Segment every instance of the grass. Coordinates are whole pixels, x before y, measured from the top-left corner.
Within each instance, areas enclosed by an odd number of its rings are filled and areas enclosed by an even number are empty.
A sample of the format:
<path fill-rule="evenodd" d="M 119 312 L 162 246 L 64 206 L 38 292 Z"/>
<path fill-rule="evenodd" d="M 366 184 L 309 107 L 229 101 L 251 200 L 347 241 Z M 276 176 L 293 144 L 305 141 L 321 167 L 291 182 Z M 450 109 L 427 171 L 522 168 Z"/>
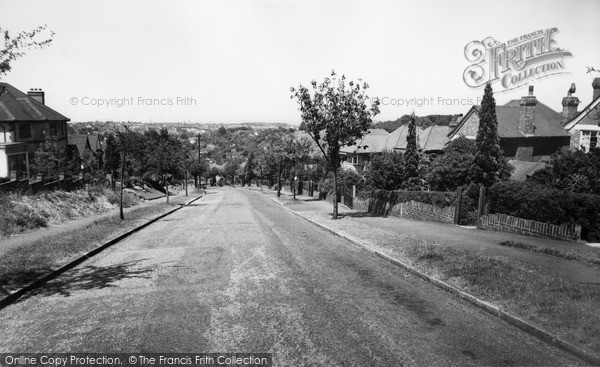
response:
<path fill-rule="evenodd" d="M 73 191 L 51 191 L 30 195 L 16 193 L 0 194 L 0 237 L 61 223 L 74 219 L 108 211 L 116 207 L 119 200 L 118 194 L 109 189 L 102 187 L 94 187 L 88 190 L 84 189 Z M 132 197 L 124 195 L 124 207 L 133 206 L 138 202 Z"/>
<path fill-rule="evenodd" d="M 600 351 L 600 312 L 600 287 L 596 284 L 585 284 L 573 282 L 560 277 L 552 277 L 529 264 L 504 258 L 484 256 L 472 252 L 410 239 L 405 239 L 399 249 L 419 270 L 449 282 L 478 297 L 496 304 L 508 311 L 533 322 L 563 337 L 596 351 Z"/>
<path fill-rule="evenodd" d="M 566 250 L 550 248 L 528 244 L 512 241 L 504 241 L 499 243 L 499 245 L 523 249 L 534 252 L 541 253 L 552 256 L 558 257 L 588 265 L 600 266 L 600 249 L 597 249 L 588 247 L 582 248 L 581 245 L 576 245 L 571 249 Z"/>
<path fill-rule="evenodd" d="M 18 289 L 30 283 L 38 278 L 67 263 L 71 260 L 97 247 L 101 244 L 130 229 L 134 228 L 141 220 L 150 219 L 175 207 L 177 205 L 161 204 L 137 207 L 128 212 L 125 220 L 121 221 L 118 215 L 100 219 L 81 229 L 72 230 L 62 234 L 49 237 L 9 250 L 0 257 L 0 294 Z"/>

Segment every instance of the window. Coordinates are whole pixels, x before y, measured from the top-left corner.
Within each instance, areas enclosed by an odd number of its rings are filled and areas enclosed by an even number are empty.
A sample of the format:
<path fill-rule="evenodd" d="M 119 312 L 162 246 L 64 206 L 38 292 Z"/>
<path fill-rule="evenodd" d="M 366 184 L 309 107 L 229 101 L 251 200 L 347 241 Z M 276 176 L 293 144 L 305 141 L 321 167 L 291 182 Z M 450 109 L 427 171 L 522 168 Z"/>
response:
<path fill-rule="evenodd" d="M 27 156 L 23 153 L 21 154 L 8 155 L 8 167 L 9 171 L 27 172 L 26 157 Z"/>
<path fill-rule="evenodd" d="M 31 136 L 31 127 L 29 123 L 19 123 L 18 134 L 19 132 L 19 139 L 28 138 L 32 137 Z"/>
<path fill-rule="evenodd" d="M 353 155 L 352 158 L 352 164 L 358 165 L 359 163 L 358 155 Z"/>
<path fill-rule="evenodd" d="M 581 134 L 580 144 L 580 148 L 585 151 L 589 151 L 589 150 L 594 148 L 599 147 L 598 140 L 600 133 L 599 131 L 582 131 Z"/>
<path fill-rule="evenodd" d="M 56 122 L 50 122 L 49 125 L 49 130 L 50 136 L 55 136 L 59 135 L 58 127 L 58 123 Z"/>

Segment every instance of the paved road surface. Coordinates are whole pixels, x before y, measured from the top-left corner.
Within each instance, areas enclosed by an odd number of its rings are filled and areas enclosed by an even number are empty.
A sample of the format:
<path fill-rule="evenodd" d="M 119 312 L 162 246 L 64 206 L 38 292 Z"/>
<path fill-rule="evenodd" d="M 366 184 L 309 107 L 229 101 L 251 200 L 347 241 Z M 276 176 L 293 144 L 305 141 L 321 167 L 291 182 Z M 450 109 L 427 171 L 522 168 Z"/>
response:
<path fill-rule="evenodd" d="M 529 336 L 382 260 L 300 219 L 258 193 L 233 189 L 212 190 L 201 200 L 152 225 L 48 284 L 33 295 L 0 311 L 0 352 L 273 352 L 276 366 L 388 366 L 573 365 L 582 364 L 577 359 Z"/>

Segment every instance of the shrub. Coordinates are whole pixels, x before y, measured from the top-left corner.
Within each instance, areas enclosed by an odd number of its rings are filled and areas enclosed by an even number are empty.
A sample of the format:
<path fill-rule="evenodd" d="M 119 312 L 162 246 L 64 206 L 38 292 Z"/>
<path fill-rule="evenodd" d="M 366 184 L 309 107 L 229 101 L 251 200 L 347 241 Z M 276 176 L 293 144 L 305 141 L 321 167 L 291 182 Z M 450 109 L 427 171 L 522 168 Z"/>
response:
<path fill-rule="evenodd" d="M 357 197 L 364 200 L 371 197 L 369 208 L 370 212 L 378 214 L 387 214 L 387 210 L 397 204 L 402 202 L 413 201 L 420 202 L 441 207 L 447 207 L 455 205 L 456 195 L 454 192 L 413 191 L 406 191 L 400 190 L 390 191 L 377 189 L 370 191 L 362 191 L 357 194 Z"/>
<path fill-rule="evenodd" d="M 578 224 L 582 226 L 582 238 L 592 241 L 600 239 L 600 195 L 574 193 L 560 190 L 532 182 L 521 182 L 509 181 L 495 184 L 489 189 L 489 197 L 492 211 L 527 219 L 559 225 L 564 224 Z"/>

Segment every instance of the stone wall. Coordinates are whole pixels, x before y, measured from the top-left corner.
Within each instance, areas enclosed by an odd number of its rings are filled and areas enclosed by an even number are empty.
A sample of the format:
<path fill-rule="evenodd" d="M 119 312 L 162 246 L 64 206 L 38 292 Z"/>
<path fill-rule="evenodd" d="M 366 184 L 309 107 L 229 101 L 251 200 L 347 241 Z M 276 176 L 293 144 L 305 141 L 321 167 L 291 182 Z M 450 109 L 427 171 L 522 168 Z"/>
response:
<path fill-rule="evenodd" d="M 555 225 L 516 217 L 503 214 L 489 214 L 481 217 L 478 221 L 478 228 L 482 229 L 502 231 L 529 236 L 554 238 L 555 239 L 572 240 L 577 241 L 581 239 L 581 225 Z"/>

